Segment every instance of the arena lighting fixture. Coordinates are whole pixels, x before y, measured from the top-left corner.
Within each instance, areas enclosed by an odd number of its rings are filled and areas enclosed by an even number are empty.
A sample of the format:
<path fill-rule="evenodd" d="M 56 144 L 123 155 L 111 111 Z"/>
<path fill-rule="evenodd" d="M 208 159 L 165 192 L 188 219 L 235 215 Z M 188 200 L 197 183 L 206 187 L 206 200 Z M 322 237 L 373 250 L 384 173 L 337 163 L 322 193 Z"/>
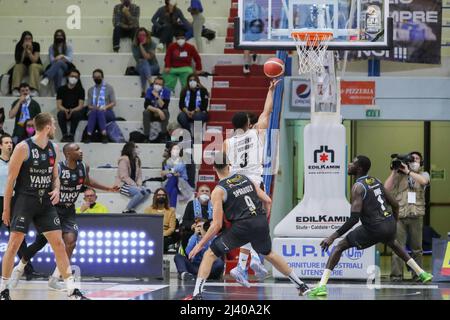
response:
<path fill-rule="evenodd" d="M 117 249 L 114 250 L 114 255 L 119 255 L 120 253 L 121 252 Z"/>
<path fill-rule="evenodd" d="M 120 245 L 120 241 L 116 240 L 113 242 L 114 246 L 115 247 L 121 246 Z"/>
<path fill-rule="evenodd" d="M 114 264 L 115 262 L 117 264 L 119 261 L 118 257 L 117 259 L 116 257 L 114 260 Z"/>
<path fill-rule="evenodd" d="M 148 255 L 152 256 L 154 253 L 154 251 L 153 250 L 149 250 L 148 253 Z"/>
<path fill-rule="evenodd" d="M 89 263 L 93 263 L 94 259 L 93 258 L 89 258 L 88 261 Z"/>
<path fill-rule="evenodd" d="M 86 251 L 85 249 L 80 249 L 80 255 L 84 255 Z"/>
<path fill-rule="evenodd" d="M 124 247 L 128 247 L 129 243 L 127 240 L 123 240 L 125 241 L 122 241 L 122 246 Z"/>
<path fill-rule="evenodd" d="M 97 258 L 97 263 L 100 263 L 98 264 L 102 263 L 102 258 Z"/>
<path fill-rule="evenodd" d="M 48 263 L 50 263 L 51 259 L 49 257 L 44 260 Z"/>
<path fill-rule="evenodd" d="M 140 241 L 139 244 L 140 247 L 145 247 L 145 241 Z"/>
<path fill-rule="evenodd" d="M 81 231 L 79 234 L 80 239 L 81 238 L 85 238 L 86 236 L 86 232 L 85 231 Z"/>
<path fill-rule="evenodd" d="M 136 232 L 132 232 L 131 234 L 131 238 L 134 239 L 138 238 L 137 237 L 137 233 Z"/>
<path fill-rule="evenodd" d="M 131 263 L 134 264 L 136 263 L 136 259 L 131 259 Z"/>
<path fill-rule="evenodd" d="M 96 254 L 98 255 L 102 255 L 103 254 L 103 250 L 101 249 L 97 249 Z"/>
<path fill-rule="evenodd" d="M 122 255 L 128 255 L 128 250 L 127 249 L 123 249 L 122 251 Z"/>
<path fill-rule="evenodd" d="M 123 260 L 122 258 L 122 263 L 125 264 L 129 263 L 128 262 L 128 259 L 124 258 Z"/>
<path fill-rule="evenodd" d="M 88 242 L 88 246 L 91 247 L 95 246 L 94 245 L 94 240 L 89 240 Z"/>
<path fill-rule="evenodd" d="M 120 239 L 120 232 L 116 231 L 115 233 L 114 231 L 114 238 L 118 239 L 119 237 Z"/>
<path fill-rule="evenodd" d="M 142 264 L 144 264 L 145 260 L 144 259 L 140 259 L 139 262 Z"/>
<path fill-rule="evenodd" d="M 105 242 L 105 246 L 107 247 L 111 247 L 112 243 L 110 240 L 106 240 Z"/>
<path fill-rule="evenodd" d="M 145 232 L 140 232 L 139 234 L 139 238 L 143 239 L 143 237 L 144 239 L 146 235 Z"/>
<path fill-rule="evenodd" d="M 105 232 L 105 238 L 110 239 L 112 237 L 112 233 L 110 231 L 106 231 L 108 232 Z"/>
<path fill-rule="evenodd" d="M 137 246 L 137 242 L 133 240 L 132 242 L 131 240 L 131 245 L 132 247 L 136 247 Z"/>
<path fill-rule="evenodd" d="M 154 246 L 154 242 L 153 241 L 149 241 L 148 244 L 149 247 L 153 247 Z"/>
<path fill-rule="evenodd" d="M 110 255 L 111 254 L 111 250 L 110 249 L 106 249 L 105 252 L 106 255 Z"/>
<path fill-rule="evenodd" d="M 99 231 L 96 233 L 96 237 L 99 238 L 103 238 L 103 232 Z"/>
<path fill-rule="evenodd" d="M 129 233 L 127 232 L 122 232 L 122 238 L 127 239 L 129 237 Z"/>
<path fill-rule="evenodd" d="M 108 265 L 111 261 L 109 258 L 106 258 L 105 261 Z"/>
<path fill-rule="evenodd" d="M 131 251 L 131 255 L 136 255 L 136 253 L 137 253 L 135 249 L 132 249 Z"/>
<path fill-rule="evenodd" d="M 94 253 L 94 249 L 89 249 L 88 252 L 89 255 L 93 255 Z"/>
<path fill-rule="evenodd" d="M 42 262 L 42 258 L 37 258 L 37 260 L 38 262 Z"/>
<path fill-rule="evenodd" d="M 139 252 L 140 255 L 145 255 L 145 250 L 142 250 L 142 248 Z"/>
<path fill-rule="evenodd" d="M 97 240 L 96 243 L 97 246 L 99 247 L 103 246 L 103 241 L 101 240 Z"/>
<path fill-rule="evenodd" d="M 80 246 L 85 246 L 86 245 L 86 241 L 84 240 L 80 240 L 79 243 Z"/>
<path fill-rule="evenodd" d="M 94 238 L 95 237 L 95 233 L 93 231 L 89 231 L 88 233 L 88 237 L 90 238 Z"/>
<path fill-rule="evenodd" d="M 33 237 L 35 236 L 35 232 L 33 231 L 29 231 L 28 234 L 28 236 Z"/>
<path fill-rule="evenodd" d="M 85 261 L 85 259 L 84 258 L 80 258 L 80 263 L 84 263 Z"/>

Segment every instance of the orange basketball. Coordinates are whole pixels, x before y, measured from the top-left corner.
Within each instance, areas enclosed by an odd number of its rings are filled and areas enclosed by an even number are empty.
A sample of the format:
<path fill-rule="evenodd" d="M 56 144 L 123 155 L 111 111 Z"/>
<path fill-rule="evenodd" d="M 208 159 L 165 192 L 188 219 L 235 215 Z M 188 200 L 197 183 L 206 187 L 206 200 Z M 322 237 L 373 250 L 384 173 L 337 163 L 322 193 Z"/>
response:
<path fill-rule="evenodd" d="M 265 62 L 264 67 L 264 72 L 267 77 L 274 78 L 278 77 L 283 75 L 285 71 L 285 67 L 284 63 L 281 59 L 277 58 L 270 58 Z"/>

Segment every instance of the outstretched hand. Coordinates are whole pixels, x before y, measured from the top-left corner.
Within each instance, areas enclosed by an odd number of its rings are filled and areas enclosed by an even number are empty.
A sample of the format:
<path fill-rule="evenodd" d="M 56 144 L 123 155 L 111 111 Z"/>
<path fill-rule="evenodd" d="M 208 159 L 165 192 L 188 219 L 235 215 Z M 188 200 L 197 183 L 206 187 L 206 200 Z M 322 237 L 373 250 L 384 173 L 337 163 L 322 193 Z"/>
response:
<path fill-rule="evenodd" d="M 60 199 L 60 193 L 59 189 L 54 189 L 53 191 L 49 192 L 50 198 L 52 205 L 55 205 L 59 203 Z"/>
<path fill-rule="evenodd" d="M 198 243 L 191 251 L 189 254 L 189 260 L 192 260 L 201 250 L 202 248 Z"/>
<path fill-rule="evenodd" d="M 323 240 L 320 244 L 321 247 L 323 251 L 327 251 L 329 247 L 333 244 L 334 240 L 335 240 L 334 237 L 331 236 Z"/>
<path fill-rule="evenodd" d="M 276 88 L 276 87 L 278 84 L 282 79 L 275 79 L 270 82 L 269 90 L 273 92 Z"/>

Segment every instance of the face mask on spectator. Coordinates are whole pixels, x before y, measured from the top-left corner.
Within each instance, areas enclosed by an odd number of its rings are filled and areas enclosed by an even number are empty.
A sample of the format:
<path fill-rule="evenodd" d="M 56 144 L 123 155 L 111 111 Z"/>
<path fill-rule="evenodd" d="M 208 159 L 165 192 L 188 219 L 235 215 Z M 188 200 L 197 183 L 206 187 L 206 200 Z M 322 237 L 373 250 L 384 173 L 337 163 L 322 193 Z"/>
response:
<path fill-rule="evenodd" d="M 27 126 L 26 131 L 28 135 L 29 136 L 30 136 L 34 135 L 35 131 L 34 127 L 28 127 Z"/>
<path fill-rule="evenodd" d="M 166 197 L 164 196 L 159 196 L 157 197 L 157 201 L 160 205 L 161 204 L 165 203 L 166 199 Z"/>
<path fill-rule="evenodd" d="M 140 34 L 139 36 L 138 34 L 138 39 L 140 43 L 145 43 L 147 39 L 147 38 L 146 34 Z"/>
<path fill-rule="evenodd" d="M 99 78 L 95 78 L 94 81 L 97 85 L 100 85 L 103 81 L 103 79 Z"/>
<path fill-rule="evenodd" d="M 158 92 L 162 90 L 162 86 L 157 84 L 156 84 L 153 86 L 154 90 Z"/>
<path fill-rule="evenodd" d="M 74 77 L 69 77 L 68 80 L 69 84 L 74 85 L 76 85 L 78 82 L 78 78 Z"/>
<path fill-rule="evenodd" d="M 169 3 L 169 4 L 173 6 L 177 5 L 177 1 L 175 0 L 170 0 Z"/>
<path fill-rule="evenodd" d="M 420 164 L 416 162 L 413 162 L 409 164 L 410 169 L 413 171 L 418 171 L 420 167 Z"/>
<path fill-rule="evenodd" d="M 26 101 L 30 101 L 31 100 L 31 96 L 30 95 L 26 95 L 25 98 Z"/>
<path fill-rule="evenodd" d="M 191 89 L 193 89 L 197 88 L 198 83 L 197 82 L 196 80 L 191 80 L 189 83 Z"/>
<path fill-rule="evenodd" d="M 186 41 L 184 38 L 180 38 L 182 39 L 177 39 L 177 44 L 181 47 L 183 47 L 185 45 Z"/>
<path fill-rule="evenodd" d="M 205 202 L 209 201 L 210 197 L 206 194 L 202 194 L 199 196 L 199 200 L 203 202 Z"/>

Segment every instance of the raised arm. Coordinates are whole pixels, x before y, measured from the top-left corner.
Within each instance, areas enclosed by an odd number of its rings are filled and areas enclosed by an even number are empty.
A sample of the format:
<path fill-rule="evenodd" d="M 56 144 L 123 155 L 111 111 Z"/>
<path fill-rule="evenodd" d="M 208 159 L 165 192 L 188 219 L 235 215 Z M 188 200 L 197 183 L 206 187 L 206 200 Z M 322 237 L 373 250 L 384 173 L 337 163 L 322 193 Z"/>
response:
<path fill-rule="evenodd" d="M 269 123 L 271 114 L 273 110 L 273 104 L 274 92 L 277 85 L 281 80 L 281 79 L 277 80 L 272 80 L 269 87 L 267 94 L 263 111 L 258 119 L 258 121 L 255 125 L 254 127 L 260 130 L 264 130 L 268 128 Z"/>

